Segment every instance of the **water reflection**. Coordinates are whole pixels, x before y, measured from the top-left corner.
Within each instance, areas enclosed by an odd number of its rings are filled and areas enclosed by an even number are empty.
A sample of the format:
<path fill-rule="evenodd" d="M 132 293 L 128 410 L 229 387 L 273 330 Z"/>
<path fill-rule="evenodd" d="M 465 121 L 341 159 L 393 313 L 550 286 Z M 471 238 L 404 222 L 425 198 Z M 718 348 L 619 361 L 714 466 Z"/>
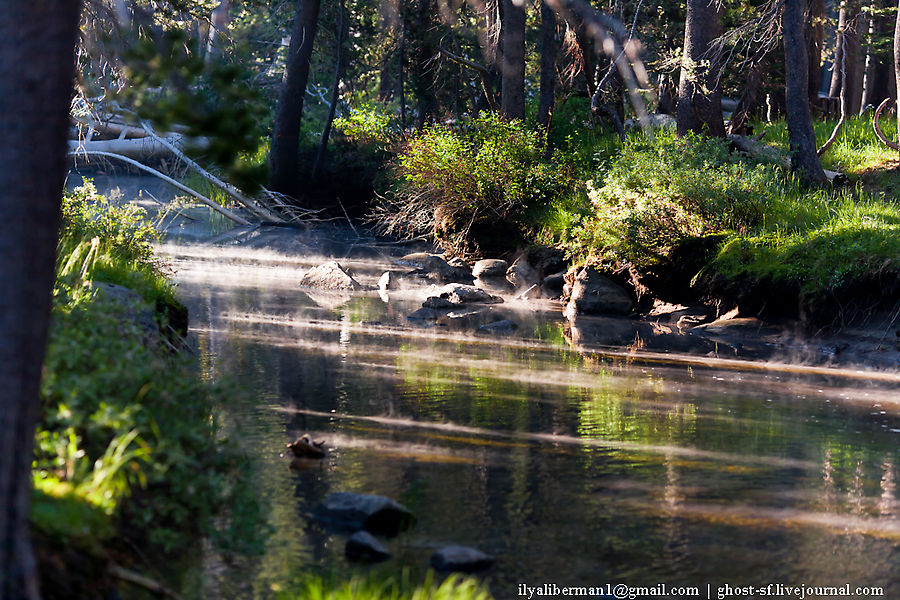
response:
<path fill-rule="evenodd" d="M 640 360 L 615 350 L 583 355 L 565 344 L 566 325 L 551 306 L 515 314 L 520 326 L 515 336 L 502 338 L 414 325 L 404 319 L 420 302 L 414 294 L 381 298 L 374 292 L 327 302 L 296 288 L 299 272 L 319 258 L 283 250 L 168 246 L 193 317 L 192 325 L 208 377 L 232 374 L 254 394 L 246 406 L 224 407 L 225 420 L 262 462 L 257 489 L 271 507 L 272 534 L 266 555 L 234 576 L 234 588 L 257 598 L 309 566 L 350 569 L 343 557 L 343 539 L 322 530 L 307 517 L 317 502 L 333 490 L 386 494 L 408 505 L 419 519 L 415 529 L 386 543 L 395 556 L 391 565 L 423 570 L 431 550 L 449 542 L 475 546 L 498 557 L 498 566 L 487 575 L 498 598 L 511 598 L 519 582 L 581 585 L 623 580 L 631 584 L 758 584 L 773 581 L 819 585 L 882 585 L 890 598 L 900 594 L 896 479 L 900 431 L 895 378 L 883 373 L 879 381 L 837 376 L 829 371 L 763 368 L 737 369 L 689 357 L 674 361 Z M 304 431 L 326 440 L 332 449 L 320 468 L 290 471 L 283 445 Z M 388 249 L 374 254 L 340 253 L 369 284 L 389 265 Z"/>

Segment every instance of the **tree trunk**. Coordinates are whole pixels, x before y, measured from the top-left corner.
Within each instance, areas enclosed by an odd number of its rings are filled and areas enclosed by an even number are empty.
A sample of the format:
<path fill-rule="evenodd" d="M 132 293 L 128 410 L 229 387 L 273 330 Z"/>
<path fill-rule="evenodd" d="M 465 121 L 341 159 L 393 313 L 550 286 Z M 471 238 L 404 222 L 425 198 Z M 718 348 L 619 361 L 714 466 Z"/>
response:
<path fill-rule="evenodd" d="M 884 52 L 879 52 L 876 46 L 878 40 L 882 38 L 888 30 L 886 17 L 881 14 L 871 14 L 867 36 L 866 47 L 865 70 L 863 88 L 863 95 L 860 108 L 860 114 L 871 108 L 878 106 L 885 98 L 892 97 L 889 87 L 891 65 Z M 884 8 L 884 2 L 879 1 L 872 4 L 873 9 Z"/>
<path fill-rule="evenodd" d="M 390 40 L 392 50 L 395 42 L 399 45 L 400 41 L 396 39 L 400 23 L 398 3 L 393 1 L 382 1 L 380 5 L 379 28 L 381 35 Z M 384 58 L 380 72 L 378 97 L 380 102 L 388 102 L 393 99 L 397 88 L 397 83 L 394 77 L 394 69 L 396 58 L 396 54 L 391 50 Z"/>
<path fill-rule="evenodd" d="M 783 19 L 783 32 L 785 53 L 786 89 L 786 109 L 793 169 L 806 183 L 817 184 L 825 183 L 826 177 L 817 155 L 816 143 L 808 101 L 808 61 L 803 33 L 804 25 L 804 0 L 785 0 Z"/>
<path fill-rule="evenodd" d="M 523 119 L 525 114 L 524 82 L 525 74 L 525 8 L 524 3 L 517 3 L 517 0 L 503 0 L 503 18 L 502 27 L 503 51 L 501 101 L 501 111 L 507 119 Z"/>
<path fill-rule="evenodd" d="M 66 141 L 69 129 L 69 109 L 74 71 L 74 51 L 80 7 L 77 0 L 9 0 L 4 3 L 0 27 L 0 223 L 4 224 L 0 242 L 0 380 L 0 413 L 0 599 L 39 598 L 34 558 L 29 539 L 29 504 L 32 488 L 33 442 L 39 404 L 39 387 L 46 341 L 54 277 L 60 201 L 66 167 Z"/>
<path fill-rule="evenodd" d="M 808 68 L 808 97 L 811 103 L 817 102 L 821 80 L 821 63 L 824 40 L 825 6 L 825 0 L 810 0 L 808 8 L 807 22 Z"/>
<path fill-rule="evenodd" d="M 206 61 L 209 62 L 218 54 L 221 41 L 217 43 L 217 39 L 226 29 L 228 25 L 230 14 L 230 0 L 221 0 L 218 6 L 212 12 L 210 18 L 210 25 L 206 53 Z"/>
<path fill-rule="evenodd" d="M 677 111 L 677 135 L 684 135 L 691 131 L 720 137 L 725 135 L 725 131 L 715 64 L 704 64 L 708 62 L 706 56 L 712 41 L 722 33 L 721 6 L 717 0 L 689 0 L 686 19 L 683 58 L 684 62 L 681 73 Z"/>
<path fill-rule="evenodd" d="M 315 181 L 322 160 L 326 152 L 328 143 L 337 105 L 339 100 L 339 90 L 341 78 L 342 62 L 344 22 L 344 0 L 339 0 L 338 7 L 338 19 L 336 41 L 336 50 L 335 71 L 333 83 L 331 100 L 329 111 L 323 131 L 322 136 L 311 174 L 311 179 Z"/>
<path fill-rule="evenodd" d="M 297 0 L 297 9 L 282 86 L 279 94 L 269 159 L 271 171 L 270 176 L 270 189 L 292 197 L 297 197 L 299 190 L 298 164 L 299 150 L 299 136 L 305 90 L 306 90 L 315 35 L 317 29 L 320 0 Z"/>
<path fill-rule="evenodd" d="M 540 31 L 541 49 L 540 78 L 540 94 L 537 120 L 540 128 L 546 131 L 549 127 L 555 100 L 556 59 L 557 55 L 557 21 L 555 11 L 544 2 L 541 3 L 541 27 Z"/>
<path fill-rule="evenodd" d="M 857 31 L 859 12 L 858 0 L 842 0 L 840 8 L 838 26 L 836 33 L 836 42 L 831 84 L 829 94 L 830 98 L 840 96 L 843 78 L 847 78 L 849 84 L 843 101 L 842 112 L 849 114 L 855 112 L 854 107 L 858 106 L 859 99 L 857 69 L 857 65 L 859 50 L 859 41 Z"/>
<path fill-rule="evenodd" d="M 750 68 L 744 90 L 740 98 L 736 107 L 729 120 L 727 131 L 728 134 L 734 134 L 745 135 L 749 134 L 749 125 L 751 113 L 758 103 L 761 84 L 762 82 L 764 58 L 754 62 Z"/>
<path fill-rule="evenodd" d="M 416 131 L 421 131 L 425 124 L 433 119 L 437 109 L 432 70 L 429 64 L 436 53 L 433 39 L 432 24 L 435 11 L 434 0 L 418 0 L 416 12 L 415 34 L 416 38 L 416 52 L 415 69 L 413 82 L 413 92 L 417 99 L 417 110 L 415 122 Z"/>

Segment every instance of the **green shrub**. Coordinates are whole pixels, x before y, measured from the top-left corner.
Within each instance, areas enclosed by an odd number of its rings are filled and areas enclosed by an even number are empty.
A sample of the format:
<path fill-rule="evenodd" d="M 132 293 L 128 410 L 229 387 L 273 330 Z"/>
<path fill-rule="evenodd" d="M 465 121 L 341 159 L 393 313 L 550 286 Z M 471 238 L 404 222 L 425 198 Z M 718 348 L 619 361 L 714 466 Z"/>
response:
<path fill-rule="evenodd" d="M 339 581 L 316 576 L 309 576 L 290 590 L 276 595 L 279 600 L 469 600 L 492 600 L 492 596 L 485 585 L 473 578 L 452 575 L 439 584 L 435 582 L 435 574 L 429 570 L 423 582 L 419 585 L 410 581 L 409 573 L 405 571 L 400 578 L 381 579 L 375 576 L 355 577 L 349 580 Z"/>
<path fill-rule="evenodd" d="M 502 222 L 521 225 L 527 210 L 548 205 L 552 199 L 571 192 L 577 185 L 576 172 L 571 162 L 559 152 L 545 160 L 543 136 L 518 121 L 507 122 L 495 114 L 485 114 L 458 127 L 434 125 L 410 141 L 398 157 L 393 172 L 394 185 L 388 203 L 379 217 L 380 224 L 390 233 L 413 234 L 432 233 L 450 249 L 465 255 L 470 232 L 480 224 Z"/>

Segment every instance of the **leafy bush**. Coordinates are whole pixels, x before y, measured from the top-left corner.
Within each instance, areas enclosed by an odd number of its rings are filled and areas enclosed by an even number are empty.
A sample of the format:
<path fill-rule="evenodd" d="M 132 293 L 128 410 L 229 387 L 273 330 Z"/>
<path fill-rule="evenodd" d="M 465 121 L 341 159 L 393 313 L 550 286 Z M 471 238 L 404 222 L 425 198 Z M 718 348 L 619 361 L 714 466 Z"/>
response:
<path fill-rule="evenodd" d="M 377 218 L 387 232 L 406 234 L 434 233 L 445 246 L 459 254 L 469 254 L 473 249 L 469 235 L 479 224 L 520 223 L 527 210 L 549 203 L 553 198 L 569 193 L 577 184 L 575 170 L 566 157 L 558 153 L 545 160 L 543 136 L 517 121 L 507 122 L 495 114 L 484 114 L 477 119 L 457 127 L 434 125 L 410 141 L 400 154 L 394 167 L 394 184 L 389 200 Z"/>
<path fill-rule="evenodd" d="M 308 577 L 292 590 L 281 593 L 277 596 L 280 600 L 292 600 L 296 599 L 311 600 L 492 600 L 492 596 L 485 585 L 473 578 L 452 575 L 439 584 L 435 582 L 435 574 L 429 570 L 422 584 L 416 584 L 410 581 L 409 573 L 405 571 L 399 579 L 391 578 L 384 580 L 371 576 L 363 578 L 355 577 L 348 581 L 338 582 L 315 576 Z"/>

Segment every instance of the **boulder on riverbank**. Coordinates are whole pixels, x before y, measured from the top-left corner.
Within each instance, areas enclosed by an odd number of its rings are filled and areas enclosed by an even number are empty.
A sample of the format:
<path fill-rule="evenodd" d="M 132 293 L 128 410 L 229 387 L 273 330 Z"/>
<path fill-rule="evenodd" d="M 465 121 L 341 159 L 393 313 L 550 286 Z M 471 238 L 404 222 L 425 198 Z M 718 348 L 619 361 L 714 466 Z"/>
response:
<path fill-rule="evenodd" d="M 416 519 L 407 508 L 392 499 L 383 496 L 344 492 L 337 492 L 329 495 L 313 512 L 314 518 L 336 529 L 348 531 L 366 530 L 372 533 L 389 536 L 395 535 L 413 525 Z"/>
<path fill-rule="evenodd" d="M 568 305 L 566 309 L 566 315 L 570 317 L 579 314 L 602 315 L 624 315 L 630 313 L 634 306 L 634 301 L 630 293 L 592 267 L 584 267 L 574 275 L 571 286 L 571 291 Z"/>
<path fill-rule="evenodd" d="M 451 545 L 439 549 L 432 554 L 430 564 L 435 570 L 443 572 L 455 572 L 472 573 L 484 570 L 491 567 L 496 560 L 489 555 L 474 548 L 457 545 Z"/>
<path fill-rule="evenodd" d="M 310 287 L 334 291 L 356 291 L 366 288 L 357 281 L 336 261 L 330 261 L 310 269 L 301 277 L 299 285 L 305 287 Z"/>
<path fill-rule="evenodd" d="M 476 262 L 473 267 L 472 274 L 475 278 L 486 279 L 501 277 L 505 277 L 509 267 L 507 261 L 499 259 L 484 259 Z"/>

